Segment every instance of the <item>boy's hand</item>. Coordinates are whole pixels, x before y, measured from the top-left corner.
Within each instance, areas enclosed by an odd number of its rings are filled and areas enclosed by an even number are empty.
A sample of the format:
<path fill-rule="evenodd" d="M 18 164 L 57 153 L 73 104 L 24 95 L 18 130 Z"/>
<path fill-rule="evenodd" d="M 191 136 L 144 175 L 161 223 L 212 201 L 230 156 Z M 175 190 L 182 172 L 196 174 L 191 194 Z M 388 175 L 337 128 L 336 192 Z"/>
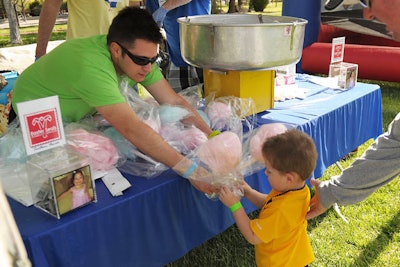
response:
<path fill-rule="evenodd" d="M 242 184 L 241 184 L 244 196 L 246 196 L 252 189 L 249 184 L 245 181 L 243 180 Z"/>
<path fill-rule="evenodd" d="M 225 206 L 229 207 L 241 200 L 240 196 L 237 196 L 231 192 L 229 188 L 225 186 L 222 186 L 219 191 L 218 196 L 220 200 Z"/>

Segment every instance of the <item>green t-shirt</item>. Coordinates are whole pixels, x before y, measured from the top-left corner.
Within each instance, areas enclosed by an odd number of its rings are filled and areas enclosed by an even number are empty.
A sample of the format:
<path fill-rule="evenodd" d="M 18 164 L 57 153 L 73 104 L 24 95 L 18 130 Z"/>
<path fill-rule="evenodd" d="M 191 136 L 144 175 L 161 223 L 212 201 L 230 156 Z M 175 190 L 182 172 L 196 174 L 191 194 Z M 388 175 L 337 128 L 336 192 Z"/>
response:
<path fill-rule="evenodd" d="M 13 108 L 18 113 L 16 104 L 20 102 L 51 96 L 58 95 L 63 121 L 68 122 L 78 121 L 85 116 L 96 113 L 95 107 L 108 105 L 125 102 L 125 98 L 121 93 L 119 87 L 119 82 L 120 78 L 115 71 L 106 42 L 106 35 L 96 35 L 91 37 L 74 39 L 66 41 L 23 71 L 17 79 L 13 88 L 12 99 Z M 141 84 L 145 86 L 150 85 L 162 79 L 162 74 L 157 65 L 153 64 L 152 71 L 149 73 Z"/>

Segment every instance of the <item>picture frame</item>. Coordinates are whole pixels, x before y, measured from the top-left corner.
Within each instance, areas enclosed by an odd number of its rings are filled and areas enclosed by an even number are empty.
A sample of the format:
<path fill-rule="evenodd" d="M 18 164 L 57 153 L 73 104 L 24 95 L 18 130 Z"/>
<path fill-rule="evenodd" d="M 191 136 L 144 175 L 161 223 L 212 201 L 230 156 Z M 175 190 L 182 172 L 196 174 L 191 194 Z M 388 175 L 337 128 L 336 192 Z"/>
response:
<path fill-rule="evenodd" d="M 62 215 L 87 205 L 93 202 L 97 202 L 97 198 L 94 180 L 92 177 L 89 164 L 85 166 L 50 178 L 48 183 L 43 183 L 41 189 L 36 196 L 40 200 L 34 205 L 46 212 L 60 219 Z"/>

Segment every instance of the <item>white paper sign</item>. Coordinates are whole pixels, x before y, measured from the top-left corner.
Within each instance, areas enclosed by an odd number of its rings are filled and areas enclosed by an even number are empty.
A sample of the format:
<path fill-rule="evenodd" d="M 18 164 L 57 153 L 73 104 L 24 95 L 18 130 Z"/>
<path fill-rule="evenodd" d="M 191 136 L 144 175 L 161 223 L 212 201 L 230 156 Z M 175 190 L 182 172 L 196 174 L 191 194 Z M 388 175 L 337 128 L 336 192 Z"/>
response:
<path fill-rule="evenodd" d="M 52 96 L 44 98 L 23 102 L 17 103 L 18 113 L 23 137 L 27 154 L 29 155 L 66 144 L 59 103 L 58 96 Z"/>
<path fill-rule="evenodd" d="M 332 46 L 331 59 L 331 63 L 342 62 L 344 57 L 345 39 L 345 37 L 338 37 L 332 39 Z"/>

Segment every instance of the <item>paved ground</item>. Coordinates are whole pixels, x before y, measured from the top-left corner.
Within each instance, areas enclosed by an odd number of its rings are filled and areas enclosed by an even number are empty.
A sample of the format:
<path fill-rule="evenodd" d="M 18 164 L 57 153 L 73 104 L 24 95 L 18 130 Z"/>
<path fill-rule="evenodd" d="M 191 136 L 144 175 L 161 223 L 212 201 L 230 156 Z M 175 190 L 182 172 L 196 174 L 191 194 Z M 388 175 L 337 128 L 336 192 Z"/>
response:
<path fill-rule="evenodd" d="M 19 20 L 20 24 L 20 27 L 35 26 L 37 26 L 38 25 L 39 17 L 28 17 L 26 20 L 26 21 L 20 18 Z M 63 24 L 67 23 L 68 15 L 66 14 L 62 14 L 64 15 L 59 15 L 56 21 L 56 24 Z M 7 19 L 0 19 L 0 29 L 2 29 L 9 28 L 9 24 Z"/>

